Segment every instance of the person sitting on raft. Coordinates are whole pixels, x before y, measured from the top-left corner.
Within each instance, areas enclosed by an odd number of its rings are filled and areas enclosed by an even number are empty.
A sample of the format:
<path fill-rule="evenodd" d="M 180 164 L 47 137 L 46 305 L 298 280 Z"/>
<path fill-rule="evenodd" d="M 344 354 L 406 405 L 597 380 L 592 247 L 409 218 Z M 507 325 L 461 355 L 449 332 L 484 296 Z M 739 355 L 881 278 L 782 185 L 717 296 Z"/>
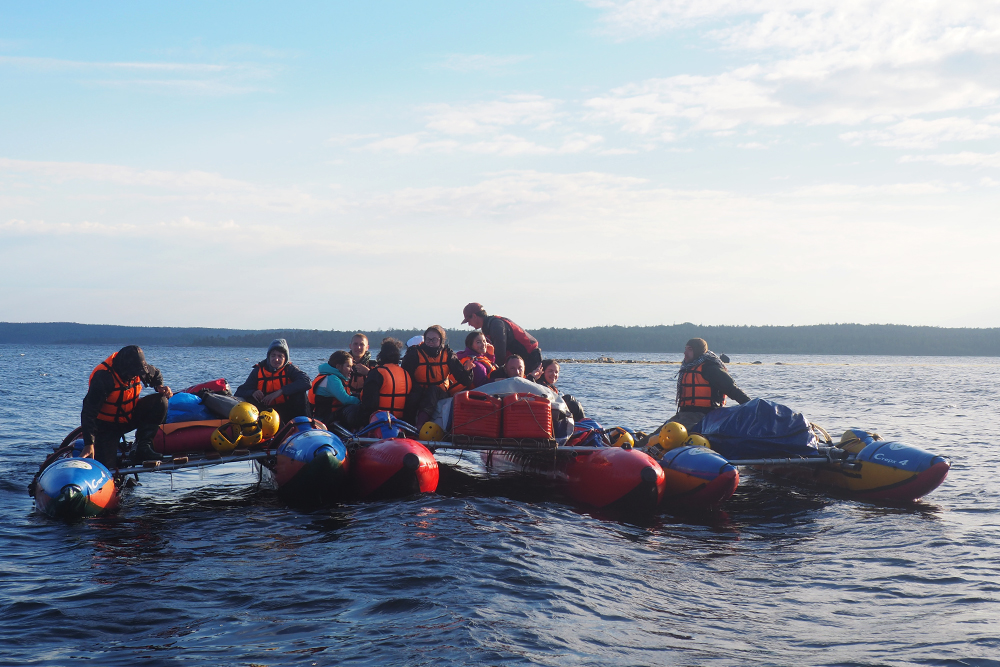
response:
<path fill-rule="evenodd" d="M 266 358 L 254 366 L 245 382 L 235 391 L 234 396 L 253 404 L 259 409 L 274 409 L 278 414 L 283 425 L 297 416 L 309 416 L 307 394 L 312 384 L 308 375 L 289 361 L 289 348 L 285 339 L 275 339 L 268 348 Z"/>
<path fill-rule="evenodd" d="M 716 354 L 708 349 L 707 341 L 700 338 L 693 338 L 686 343 L 683 362 L 678 373 L 676 396 L 677 413 L 667 421 L 679 422 L 688 428 L 697 424 L 707 413 L 724 406 L 728 395 L 741 405 L 749 401 L 749 396 L 736 386 L 723 363 Z"/>
<path fill-rule="evenodd" d="M 519 355 L 515 354 L 508 357 L 506 362 L 503 367 L 498 368 L 490 374 L 490 382 L 516 377 L 525 378 L 525 364 L 523 359 Z"/>
<path fill-rule="evenodd" d="M 541 368 L 541 374 L 535 381 L 539 384 L 546 387 L 559 395 L 560 391 L 555 384 L 559 377 L 560 371 L 560 364 L 553 359 L 547 359 L 542 361 Z M 567 405 L 575 421 L 579 421 L 585 418 L 585 414 L 581 404 L 570 394 L 562 395 L 563 400 Z"/>
<path fill-rule="evenodd" d="M 464 390 L 477 388 L 490 381 L 490 374 L 497 369 L 492 346 L 487 342 L 483 333 L 479 331 L 472 331 L 465 338 L 466 347 L 463 351 L 456 354 L 457 358 L 464 363 L 468 360 L 472 360 L 472 385 L 465 385 L 461 383 L 454 377 L 450 378 L 451 384 L 448 392 L 452 395 Z"/>
<path fill-rule="evenodd" d="M 541 365 L 542 354 L 537 340 L 521 327 L 507 318 L 488 315 L 480 303 L 469 303 L 463 310 L 464 319 L 462 323 L 467 323 L 475 329 L 480 329 L 494 348 L 496 363 L 501 365 L 506 363 L 507 358 L 514 354 L 520 355 L 525 364 L 525 375 L 533 375 Z"/>
<path fill-rule="evenodd" d="M 373 412 L 380 411 L 388 411 L 401 420 L 414 384 L 410 374 L 399 365 L 401 357 L 402 342 L 394 338 L 384 338 L 377 359 L 378 365 L 367 374 L 357 415 L 350 426 L 355 427 L 366 424 Z"/>
<path fill-rule="evenodd" d="M 446 343 L 446 332 L 440 325 L 432 325 L 425 331 L 421 343 L 408 347 L 400 365 L 413 378 L 413 388 L 404 420 L 416 425 L 420 425 L 429 420 L 434 414 L 438 401 L 448 397 L 450 377 L 456 378 L 458 382 L 464 385 L 472 385 L 473 377 L 469 370 L 473 364 L 472 360 L 467 361 L 468 369 Z"/>
<path fill-rule="evenodd" d="M 331 354 L 327 363 L 321 364 L 318 369 L 319 375 L 314 379 L 308 395 L 313 417 L 327 425 L 331 425 L 340 421 L 341 414 L 347 406 L 360 404 L 360 398 L 350 393 L 349 380 L 353 366 L 353 358 L 349 352 L 341 350 Z"/>
<path fill-rule="evenodd" d="M 164 384 L 161 372 L 155 367 L 146 364 L 144 354 L 140 347 L 130 344 L 110 356 L 91 371 L 88 391 L 83 400 L 81 423 L 84 445 L 81 457 L 93 458 L 111 470 L 118 468 L 118 444 L 124 434 L 136 430 L 135 445 L 131 457 L 134 462 L 163 459 L 161 455 L 153 450 L 152 445 L 158 428 L 165 420 L 172 391 Z M 143 386 L 152 387 L 156 393 L 139 398 Z"/>
<path fill-rule="evenodd" d="M 349 378 L 349 384 L 352 395 L 360 398 L 366 377 L 370 368 L 374 365 L 371 359 L 369 348 L 369 342 L 366 335 L 360 332 L 353 335 L 350 345 L 350 351 L 352 358 L 353 364 Z"/>

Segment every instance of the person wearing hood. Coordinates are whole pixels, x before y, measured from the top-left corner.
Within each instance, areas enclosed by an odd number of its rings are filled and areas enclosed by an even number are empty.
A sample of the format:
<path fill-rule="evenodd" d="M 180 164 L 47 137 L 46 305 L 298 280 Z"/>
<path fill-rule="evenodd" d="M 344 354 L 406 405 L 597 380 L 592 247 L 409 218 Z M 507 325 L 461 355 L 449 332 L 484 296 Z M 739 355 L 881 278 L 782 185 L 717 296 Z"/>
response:
<path fill-rule="evenodd" d="M 361 405 L 353 420 L 352 427 L 360 426 L 368 422 L 372 413 L 379 411 L 389 411 L 395 418 L 402 419 L 413 387 L 412 376 L 400 366 L 402 342 L 394 338 L 384 338 L 377 359 L 377 366 L 367 374 L 361 399 Z"/>
<path fill-rule="evenodd" d="M 349 385 L 353 361 L 352 355 L 346 351 L 341 350 L 332 353 L 327 363 L 320 364 L 318 376 L 314 379 L 308 395 L 313 417 L 328 425 L 341 421 L 341 414 L 348 406 L 360 404 L 360 398 L 351 394 Z"/>
<path fill-rule="evenodd" d="M 450 378 L 454 378 L 462 385 L 471 385 L 474 379 L 470 372 L 473 362 L 469 359 L 467 368 L 446 343 L 446 332 L 440 325 L 432 325 L 425 331 L 421 343 L 408 347 L 400 365 L 413 379 L 413 386 L 411 398 L 404 420 L 419 426 L 430 419 L 435 411 L 438 401 L 448 397 Z"/>
<path fill-rule="evenodd" d="M 542 361 L 542 354 L 537 340 L 525 330 L 508 318 L 488 315 L 481 304 L 473 302 L 466 305 L 463 311 L 464 318 L 462 324 L 467 323 L 475 329 L 480 329 L 494 348 L 496 363 L 503 366 L 510 355 L 519 355 L 525 362 L 525 376 L 536 377 Z"/>
<path fill-rule="evenodd" d="M 734 382 L 720 358 L 708 348 L 707 342 L 700 338 L 693 338 L 686 343 L 683 362 L 678 373 L 676 396 L 677 413 L 669 420 L 680 423 L 687 427 L 694 426 L 708 413 L 725 405 L 727 396 L 732 398 L 741 405 L 751 400 Z"/>
<path fill-rule="evenodd" d="M 90 373 L 88 392 L 83 400 L 81 418 L 84 446 L 82 454 L 83 458 L 93 458 L 112 470 L 118 468 L 118 444 L 125 433 L 135 430 L 135 447 L 131 457 L 134 462 L 163 459 L 151 446 L 159 426 L 165 421 L 171 389 L 163 384 L 163 378 L 159 369 L 147 364 L 142 349 L 131 344 L 111 355 Z M 139 398 L 143 386 L 152 387 L 156 393 Z"/>
<path fill-rule="evenodd" d="M 289 348 L 285 339 L 275 339 L 268 348 L 266 358 L 254 366 L 247 379 L 233 394 L 237 397 L 254 404 L 259 409 L 274 409 L 279 415 L 282 424 L 298 416 L 308 416 L 308 404 L 306 395 L 312 384 L 307 374 L 289 361 Z"/>

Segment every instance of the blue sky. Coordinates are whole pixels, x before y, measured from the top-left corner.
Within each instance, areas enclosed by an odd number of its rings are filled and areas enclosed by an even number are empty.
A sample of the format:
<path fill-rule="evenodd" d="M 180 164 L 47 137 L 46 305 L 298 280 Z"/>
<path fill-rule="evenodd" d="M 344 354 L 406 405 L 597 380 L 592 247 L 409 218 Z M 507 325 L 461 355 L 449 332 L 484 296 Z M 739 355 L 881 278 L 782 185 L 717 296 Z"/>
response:
<path fill-rule="evenodd" d="M 0 252 L 6 289 L 0 292 L 0 319 L 184 326 L 367 328 L 458 324 L 462 306 L 472 299 L 529 327 L 694 322 L 709 324 L 891 323 L 1000 327 L 996 258 L 1000 243 L 1000 4 L 947 2 L 568 0 L 559 2 L 395 3 L 4 3 L 0 10 Z"/>

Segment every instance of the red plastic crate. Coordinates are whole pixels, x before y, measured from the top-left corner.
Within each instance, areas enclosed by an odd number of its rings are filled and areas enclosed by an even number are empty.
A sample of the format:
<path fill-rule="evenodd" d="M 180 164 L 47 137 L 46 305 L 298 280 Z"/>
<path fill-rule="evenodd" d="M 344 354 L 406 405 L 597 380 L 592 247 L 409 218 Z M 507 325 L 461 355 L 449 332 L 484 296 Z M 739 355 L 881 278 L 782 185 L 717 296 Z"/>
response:
<path fill-rule="evenodd" d="M 452 434 L 475 437 L 499 438 L 501 431 L 501 416 L 503 405 L 501 399 L 481 392 L 473 391 L 464 391 L 455 395 L 453 405 Z"/>
<path fill-rule="evenodd" d="M 523 393 L 510 395 L 503 397 L 503 418 L 502 431 L 503 437 L 514 438 L 551 439 L 553 435 L 551 405 L 547 398 L 531 394 Z"/>

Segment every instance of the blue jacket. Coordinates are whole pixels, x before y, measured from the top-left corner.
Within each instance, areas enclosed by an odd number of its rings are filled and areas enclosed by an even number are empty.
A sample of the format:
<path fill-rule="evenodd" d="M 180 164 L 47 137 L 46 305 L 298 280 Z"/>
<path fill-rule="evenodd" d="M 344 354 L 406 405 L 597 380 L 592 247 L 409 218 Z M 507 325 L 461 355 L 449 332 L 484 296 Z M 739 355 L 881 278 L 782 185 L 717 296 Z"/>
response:
<path fill-rule="evenodd" d="M 360 403 L 360 399 L 348 393 L 344 388 L 344 382 L 348 381 L 340 371 L 327 363 L 322 363 L 318 369 L 318 373 L 322 375 L 329 375 L 325 379 L 316 386 L 315 393 L 320 396 L 331 397 L 339 401 L 341 405 L 348 405 Z M 336 381 L 331 382 L 331 378 Z"/>

